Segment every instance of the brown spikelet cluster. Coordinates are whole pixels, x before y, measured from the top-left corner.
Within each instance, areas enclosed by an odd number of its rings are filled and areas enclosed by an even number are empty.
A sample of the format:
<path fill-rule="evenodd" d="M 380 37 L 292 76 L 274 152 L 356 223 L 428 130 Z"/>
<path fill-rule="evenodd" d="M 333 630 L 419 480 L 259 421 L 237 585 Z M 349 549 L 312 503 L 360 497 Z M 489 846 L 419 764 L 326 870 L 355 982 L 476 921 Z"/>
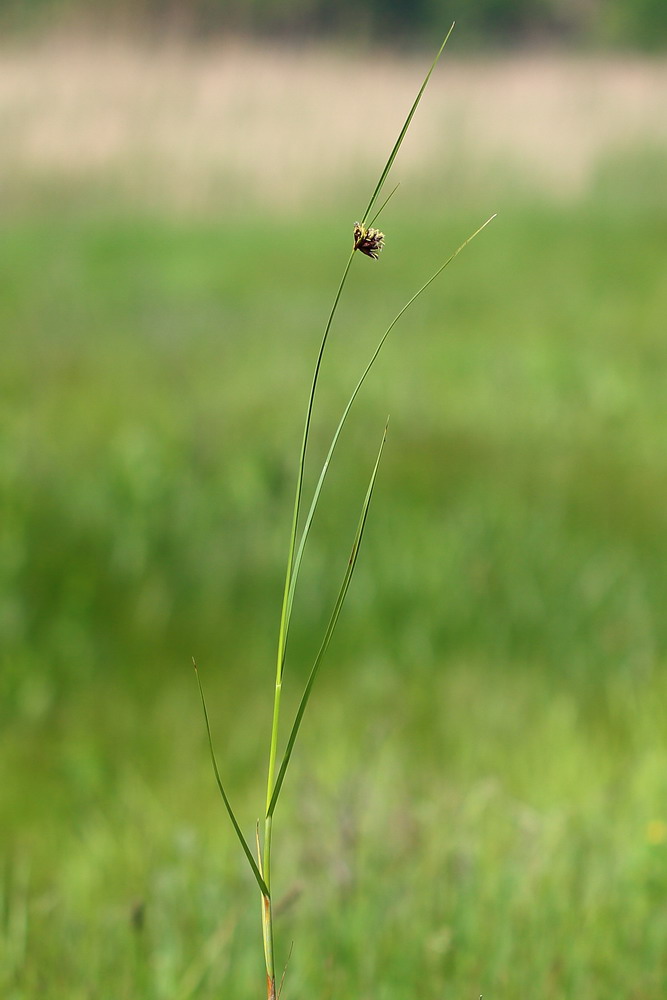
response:
<path fill-rule="evenodd" d="M 356 222 L 354 228 L 354 250 L 359 250 L 364 254 L 376 260 L 377 260 L 384 245 L 384 234 L 377 229 L 371 228 L 366 229 L 361 223 Z"/>

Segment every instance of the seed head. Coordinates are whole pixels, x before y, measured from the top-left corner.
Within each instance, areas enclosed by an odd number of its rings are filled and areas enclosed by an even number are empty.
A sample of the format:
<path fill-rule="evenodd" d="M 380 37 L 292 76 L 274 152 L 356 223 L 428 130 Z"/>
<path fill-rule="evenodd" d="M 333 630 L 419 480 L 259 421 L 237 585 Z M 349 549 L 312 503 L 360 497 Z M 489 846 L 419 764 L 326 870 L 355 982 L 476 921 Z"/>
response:
<path fill-rule="evenodd" d="M 361 223 L 355 221 L 354 232 L 354 250 L 359 250 L 364 254 L 376 260 L 377 260 L 384 245 L 384 234 L 377 229 L 371 228 L 366 229 Z"/>

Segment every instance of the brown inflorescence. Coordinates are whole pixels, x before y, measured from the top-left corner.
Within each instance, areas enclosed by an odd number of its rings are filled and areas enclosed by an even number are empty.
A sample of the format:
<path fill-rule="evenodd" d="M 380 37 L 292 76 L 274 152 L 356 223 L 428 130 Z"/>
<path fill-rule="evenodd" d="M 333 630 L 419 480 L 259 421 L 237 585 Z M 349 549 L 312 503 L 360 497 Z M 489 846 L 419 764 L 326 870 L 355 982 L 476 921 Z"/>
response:
<path fill-rule="evenodd" d="M 373 228 L 366 229 L 361 223 L 356 222 L 354 228 L 354 250 L 359 250 L 366 255 L 377 260 L 384 245 L 384 234 L 378 230 Z"/>

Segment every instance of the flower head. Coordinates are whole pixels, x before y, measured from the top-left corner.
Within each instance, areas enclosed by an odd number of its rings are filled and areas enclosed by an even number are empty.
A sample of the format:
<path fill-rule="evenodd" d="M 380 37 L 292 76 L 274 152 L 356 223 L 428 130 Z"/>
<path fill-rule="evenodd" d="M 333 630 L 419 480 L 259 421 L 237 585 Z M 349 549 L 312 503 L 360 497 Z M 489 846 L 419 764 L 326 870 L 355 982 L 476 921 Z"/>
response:
<path fill-rule="evenodd" d="M 365 228 L 360 222 L 355 222 L 354 231 L 354 250 L 359 250 L 366 255 L 377 260 L 384 245 L 384 234 L 378 230 L 373 228 Z"/>

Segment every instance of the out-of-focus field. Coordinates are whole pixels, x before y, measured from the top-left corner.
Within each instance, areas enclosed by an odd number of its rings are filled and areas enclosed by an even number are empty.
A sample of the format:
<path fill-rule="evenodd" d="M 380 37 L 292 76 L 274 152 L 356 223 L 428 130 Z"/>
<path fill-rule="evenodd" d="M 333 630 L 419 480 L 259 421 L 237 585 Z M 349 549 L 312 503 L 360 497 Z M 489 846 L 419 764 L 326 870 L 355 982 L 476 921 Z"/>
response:
<path fill-rule="evenodd" d="M 394 313 L 460 242 L 496 208 L 501 215 L 398 325 L 345 434 L 306 561 L 282 698 L 293 713 L 347 558 L 361 500 L 388 410 L 390 433 L 358 570 L 276 817 L 274 868 L 280 961 L 295 943 L 283 996 L 388 1000 L 437 997 L 663 1000 L 667 989 L 667 682 L 667 462 L 665 416 L 667 281 L 667 69 L 662 62 L 537 58 L 445 63 L 430 89 L 394 172 L 403 185 L 381 219 L 388 245 L 380 263 L 357 259 L 327 355 L 315 423 L 309 484 L 358 372 Z M 197 656 L 208 691 L 222 768 L 249 838 L 261 807 L 278 609 L 303 404 L 320 333 L 359 216 L 424 69 L 386 54 L 224 49 L 152 51 L 65 43 L 3 52 L 0 61 L 0 172 L 4 217 L 0 251 L 0 609 L 2 754 L 0 758 L 0 994 L 10 1000 L 253 998 L 263 988 L 258 902 L 213 787 L 190 656 Z"/>
<path fill-rule="evenodd" d="M 374 177 L 391 136 L 399 131 L 425 60 L 310 48 L 263 49 L 238 43 L 204 49 L 137 49 L 118 43 L 92 46 L 67 42 L 27 51 L 5 50 L 0 61 L 0 135 L 3 145 L 0 178 L 5 185 L 15 180 L 77 182 L 97 179 L 144 204 L 169 203 L 188 209 L 215 204 L 221 214 L 259 204 L 269 208 L 306 211 L 331 202 L 331 187 L 346 182 L 357 190 Z M 636 153 L 637 147 L 664 149 L 667 139 L 664 99 L 667 88 L 667 63 L 633 58 L 542 56 L 457 60 L 455 54 L 439 70 L 402 153 L 401 177 L 405 184 L 437 174 L 443 194 L 453 196 L 443 180 L 478 192 L 480 181 L 500 186 L 511 177 L 532 191 L 580 194 L 587 189 L 603 159 Z"/>

